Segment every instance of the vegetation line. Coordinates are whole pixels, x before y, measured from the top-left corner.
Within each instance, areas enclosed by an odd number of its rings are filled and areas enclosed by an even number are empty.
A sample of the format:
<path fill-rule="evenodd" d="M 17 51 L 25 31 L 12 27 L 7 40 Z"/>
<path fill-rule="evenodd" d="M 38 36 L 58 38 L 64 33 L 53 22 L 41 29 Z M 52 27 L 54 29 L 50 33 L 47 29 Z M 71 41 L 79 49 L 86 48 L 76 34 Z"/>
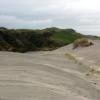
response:
<path fill-rule="evenodd" d="M 71 43 L 77 39 L 81 37 L 83 37 L 83 35 L 76 32 L 75 30 L 71 29 L 61 29 L 53 27 L 54 28 L 48 28 L 41 30 L 24 29 L 8 29 L 1 27 L 0 30 L 0 49 L 1 51 L 5 51 L 22 52 L 32 51 L 47 50 L 52 50 L 56 49 L 65 45 L 67 45 Z"/>

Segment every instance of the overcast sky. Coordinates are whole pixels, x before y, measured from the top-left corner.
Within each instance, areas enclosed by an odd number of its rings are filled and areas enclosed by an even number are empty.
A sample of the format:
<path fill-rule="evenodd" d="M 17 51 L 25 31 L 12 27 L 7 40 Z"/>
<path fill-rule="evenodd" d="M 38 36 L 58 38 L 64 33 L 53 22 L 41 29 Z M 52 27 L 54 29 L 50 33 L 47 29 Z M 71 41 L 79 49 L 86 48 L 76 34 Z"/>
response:
<path fill-rule="evenodd" d="M 73 28 L 79 32 L 87 34 L 100 35 L 100 0 L 0 0 L 0 26 L 3 26 L 9 28 L 30 28 L 35 29 L 39 28 L 54 27 L 69 28 Z"/>

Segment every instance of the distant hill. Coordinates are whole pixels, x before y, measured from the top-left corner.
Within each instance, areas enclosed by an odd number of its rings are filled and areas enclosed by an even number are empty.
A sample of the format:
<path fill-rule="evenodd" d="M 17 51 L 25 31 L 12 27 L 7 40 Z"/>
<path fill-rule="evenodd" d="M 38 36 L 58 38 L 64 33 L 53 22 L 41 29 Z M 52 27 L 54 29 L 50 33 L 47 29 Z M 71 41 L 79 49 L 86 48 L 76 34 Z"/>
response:
<path fill-rule="evenodd" d="M 8 28 L 2 27 L 0 27 L 0 29 L 5 29 L 6 30 Z"/>
<path fill-rule="evenodd" d="M 51 50 L 56 49 L 65 45 L 67 45 L 71 43 L 77 39 L 82 37 L 86 37 L 85 36 L 81 34 L 76 32 L 75 30 L 71 29 L 60 29 L 55 27 L 43 29 L 41 30 L 24 29 L 9 29 L 2 27 L 0 27 L 0 49 L 1 51 L 5 51 L 22 52 L 32 51 L 43 50 Z"/>

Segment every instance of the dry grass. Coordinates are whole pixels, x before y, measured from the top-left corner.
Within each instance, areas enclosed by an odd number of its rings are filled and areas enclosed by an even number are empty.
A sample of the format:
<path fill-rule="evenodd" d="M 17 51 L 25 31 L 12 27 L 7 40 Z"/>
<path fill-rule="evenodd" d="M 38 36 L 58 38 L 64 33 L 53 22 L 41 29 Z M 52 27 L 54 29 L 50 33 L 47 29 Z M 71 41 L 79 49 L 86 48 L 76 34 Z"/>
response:
<path fill-rule="evenodd" d="M 71 60 L 76 61 L 75 55 L 74 57 L 72 54 L 68 53 L 65 54 L 66 56 L 67 57 Z"/>
<path fill-rule="evenodd" d="M 88 66 L 84 64 L 85 63 L 79 60 L 77 60 L 79 59 L 75 57 L 75 55 L 70 54 L 72 53 L 67 53 L 65 54 L 67 58 L 75 63 L 83 66 L 83 67 L 86 66 L 84 67 Z M 96 75 L 100 75 L 100 70 L 93 68 L 88 67 L 90 68 L 86 71 L 88 71 L 86 74 L 86 76 Z"/>
<path fill-rule="evenodd" d="M 100 74 L 100 70 L 98 70 L 93 68 L 92 67 L 86 75 L 87 75 L 87 76 Z"/>
<path fill-rule="evenodd" d="M 70 53 L 66 53 L 65 55 L 67 58 L 80 65 L 83 65 L 83 63 L 76 58 L 76 56 Z"/>
<path fill-rule="evenodd" d="M 86 38 L 80 38 L 82 39 L 78 39 L 74 41 L 73 45 L 73 49 L 77 48 L 78 47 L 87 47 L 93 45 L 93 43 L 92 42 L 88 42 L 90 41 Z"/>

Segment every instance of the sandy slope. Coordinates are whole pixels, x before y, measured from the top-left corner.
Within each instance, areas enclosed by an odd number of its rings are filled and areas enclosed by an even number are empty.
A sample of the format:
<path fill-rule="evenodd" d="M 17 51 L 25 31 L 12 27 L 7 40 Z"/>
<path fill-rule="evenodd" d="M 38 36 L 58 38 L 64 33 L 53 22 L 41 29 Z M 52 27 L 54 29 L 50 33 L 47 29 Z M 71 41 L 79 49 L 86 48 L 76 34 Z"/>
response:
<path fill-rule="evenodd" d="M 0 100 L 100 100 L 100 75 L 99 71 L 100 59 L 100 41 L 94 41 L 95 45 L 90 47 L 84 48 L 80 48 L 76 50 L 72 51 L 72 45 L 66 46 L 54 51 L 48 52 L 37 52 L 22 54 L 18 53 L 0 52 Z"/>

